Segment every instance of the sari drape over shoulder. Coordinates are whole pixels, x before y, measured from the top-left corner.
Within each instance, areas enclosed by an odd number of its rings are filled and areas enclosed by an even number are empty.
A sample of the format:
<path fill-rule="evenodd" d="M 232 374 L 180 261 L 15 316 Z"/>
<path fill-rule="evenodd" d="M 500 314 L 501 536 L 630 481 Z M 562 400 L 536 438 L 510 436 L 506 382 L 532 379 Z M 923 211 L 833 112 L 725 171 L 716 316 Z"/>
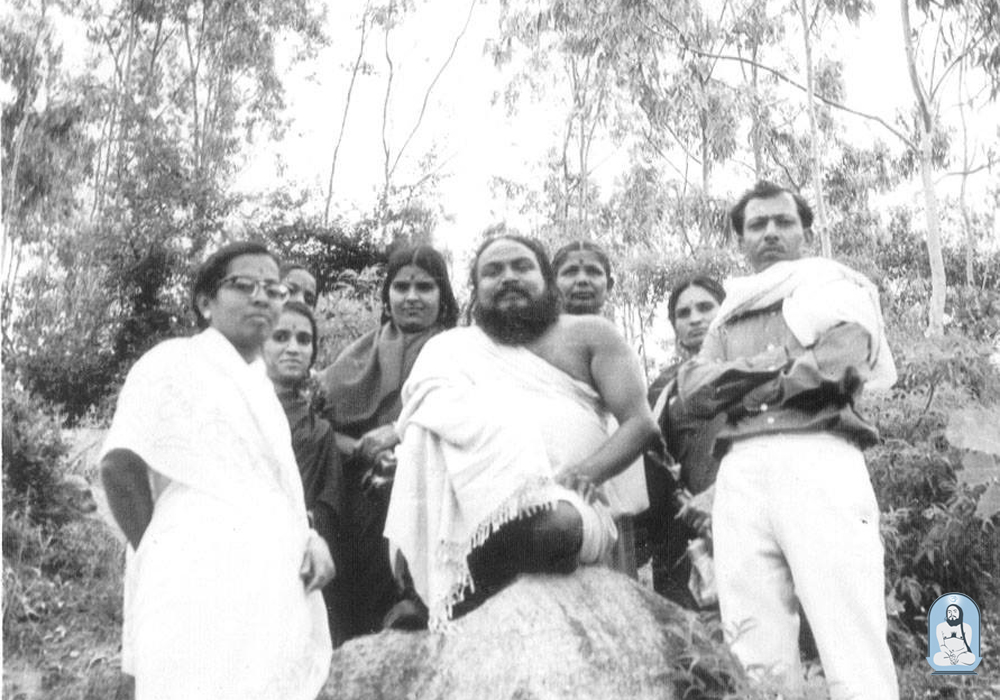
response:
<path fill-rule="evenodd" d="M 609 513 L 599 505 L 590 509 L 574 493 L 554 483 L 553 476 L 563 467 L 586 458 L 609 438 L 609 415 L 601 409 L 594 391 L 524 348 L 498 345 L 477 327 L 451 329 L 428 342 L 403 390 L 403 411 L 396 426 L 404 438 L 397 450 L 398 464 L 385 532 L 391 543 L 405 557 L 417 592 L 429 608 L 432 626 L 442 625 L 471 582 L 467 556 L 502 525 L 565 500 L 577 507 L 584 519 L 585 537 L 580 561 L 593 562 L 604 556 L 616 537 Z"/>
<path fill-rule="evenodd" d="M 426 341 L 441 330 L 438 325 L 417 333 L 402 333 L 391 321 L 352 342 L 318 378 L 325 398 L 324 414 L 336 432 L 358 440 L 370 430 L 395 423 L 401 409 L 401 389 Z M 368 491 L 365 477 L 374 464 L 358 455 L 344 454 L 345 517 L 338 547 L 343 556 L 344 564 L 333 586 L 342 593 L 334 604 L 343 620 L 346 638 L 379 631 L 386 615 L 402 596 L 390 567 L 388 545 L 382 534 L 388 505 L 388 493 Z"/>
<path fill-rule="evenodd" d="M 378 328 L 360 337 L 345 349 L 329 367 L 320 373 L 319 380 L 326 397 L 326 414 L 337 431 L 357 437 L 376 427 L 394 422 L 399 415 L 401 408 L 400 394 L 402 387 L 426 341 L 442 329 L 436 326 L 419 333 L 402 333 L 390 321 Z"/>
<path fill-rule="evenodd" d="M 309 534 L 301 482 L 292 450 L 288 424 L 261 361 L 247 364 L 227 339 L 211 328 L 194 337 L 165 341 L 142 357 L 127 377 L 103 451 L 128 449 L 148 464 L 155 509 L 137 551 L 127 554 L 123 635 L 123 669 L 136 677 L 136 700 L 151 698 L 286 698 L 313 700 L 327 678 L 332 650 L 321 593 L 306 593 L 299 572 Z"/>
<path fill-rule="evenodd" d="M 313 510 L 317 504 L 323 504 L 335 518 L 341 518 L 343 511 L 343 471 L 331 424 L 312 410 L 310 399 L 297 391 L 278 390 L 278 396 L 290 427 L 293 449 L 302 480 L 304 499 L 307 510 Z M 320 534 L 326 538 L 326 534 L 321 529 Z"/>
<path fill-rule="evenodd" d="M 275 388 L 291 429 L 292 444 L 302 481 L 306 508 L 312 517 L 313 527 L 326 542 L 335 562 L 337 575 L 322 591 L 327 608 L 331 640 L 334 646 L 340 646 L 348 637 L 348 624 L 346 620 L 343 584 L 344 572 L 350 567 L 346 560 L 343 534 L 346 518 L 345 482 L 341 457 L 336 445 L 333 429 L 329 422 L 318 415 L 312 408 L 310 399 L 297 388 Z"/>

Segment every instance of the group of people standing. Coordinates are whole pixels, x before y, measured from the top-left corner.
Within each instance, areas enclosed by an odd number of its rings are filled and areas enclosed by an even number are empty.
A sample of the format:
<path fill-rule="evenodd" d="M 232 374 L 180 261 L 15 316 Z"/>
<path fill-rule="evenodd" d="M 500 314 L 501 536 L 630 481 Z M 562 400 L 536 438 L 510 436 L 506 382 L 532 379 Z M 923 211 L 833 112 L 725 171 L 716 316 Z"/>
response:
<path fill-rule="evenodd" d="M 833 698 L 896 698 L 895 675 L 887 644 L 878 512 L 861 452 L 878 434 L 853 407 L 865 383 L 892 384 L 894 373 L 874 286 L 859 274 L 830 260 L 803 257 L 812 213 L 798 194 L 761 182 L 733 206 L 731 223 L 755 273 L 722 285 L 705 275 L 677 282 L 667 302 L 679 359 L 648 388 L 637 355 L 601 311 L 614 283 L 609 257 L 596 245 L 575 242 L 550 257 L 536 240 L 505 231 L 482 243 L 472 263 L 467 324 L 462 326 L 444 258 L 427 245 L 404 249 L 390 256 L 382 289 L 382 324 L 348 346 L 330 366 L 317 372 L 316 279 L 301 267 L 283 266 L 258 243 L 231 244 L 214 253 L 199 270 L 191 299 L 202 333 L 161 343 L 137 362 L 125 382 L 102 456 L 102 476 L 113 513 L 129 541 L 122 668 L 135 677 L 137 698 L 314 698 L 326 677 L 332 644 L 388 627 L 442 629 L 526 572 L 568 573 L 580 565 L 604 564 L 635 576 L 636 560 L 652 559 L 655 589 L 688 608 L 709 604 L 691 585 L 691 541 L 714 545 L 718 603 L 732 649 L 753 675 L 771 677 L 793 691 L 801 682 L 798 642 L 800 605 L 810 621 Z"/>

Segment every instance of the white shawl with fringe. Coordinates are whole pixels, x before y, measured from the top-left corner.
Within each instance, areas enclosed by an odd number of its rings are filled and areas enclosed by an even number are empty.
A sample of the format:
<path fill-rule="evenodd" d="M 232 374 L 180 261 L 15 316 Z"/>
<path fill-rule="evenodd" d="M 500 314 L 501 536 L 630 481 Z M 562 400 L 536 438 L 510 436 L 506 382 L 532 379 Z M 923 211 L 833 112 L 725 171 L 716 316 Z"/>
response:
<path fill-rule="evenodd" d="M 524 348 L 498 345 L 476 326 L 449 330 L 427 342 L 403 390 L 403 411 L 396 428 L 404 437 L 397 450 L 398 464 L 385 531 L 393 550 L 404 554 L 417 592 L 429 607 L 433 628 L 441 625 L 470 582 L 466 556 L 502 524 L 552 505 L 570 492 L 554 483 L 553 476 L 563 467 L 589 456 L 607 439 L 612 425 L 595 391 Z"/>
<path fill-rule="evenodd" d="M 863 275 L 840 263 L 826 258 L 811 257 L 774 263 L 759 273 L 745 277 L 728 279 L 725 284 L 727 295 L 710 327 L 712 333 L 729 320 L 751 311 L 763 309 L 783 300 L 782 311 L 784 320 L 800 344 L 807 348 L 814 344 L 821 333 L 842 322 L 857 323 L 867 330 L 872 339 L 869 367 L 867 376 L 863 375 L 866 388 L 878 390 L 891 388 L 897 377 L 896 368 L 886 337 L 877 287 Z"/>
<path fill-rule="evenodd" d="M 323 600 L 319 592 L 307 594 L 298 573 L 306 546 L 308 528 L 300 478 L 292 450 L 288 423 L 260 360 L 248 365 L 224 336 L 211 328 L 192 338 L 165 341 L 141 358 L 128 375 L 102 453 L 127 448 L 148 463 L 155 510 L 138 549 L 127 556 L 123 634 L 123 669 L 136 677 L 136 698 L 283 698 L 313 700 L 327 678 L 332 650 Z"/>

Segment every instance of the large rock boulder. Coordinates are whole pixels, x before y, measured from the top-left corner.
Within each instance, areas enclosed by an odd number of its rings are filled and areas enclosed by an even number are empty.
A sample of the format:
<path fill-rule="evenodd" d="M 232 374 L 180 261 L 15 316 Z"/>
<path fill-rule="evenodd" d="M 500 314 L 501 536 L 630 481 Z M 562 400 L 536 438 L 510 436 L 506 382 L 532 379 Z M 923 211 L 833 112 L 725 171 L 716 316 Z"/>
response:
<path fill-rule="evenodd" d="M 623 575 L 603 568 L 585 567 L 570 575 L 525 575 L 442 633 L 388 631 L 348 642 L 334 653 L 330 677 L 320 698 L 331 700 L 351 699 L 478 700 L 605 700 L 612 698 L 667 700 L 674 698 L 721 697 L 738 672 L 736 663 L 717 639 L 719 629 L 707 630 L 698 616 L 675 605 Z"/>

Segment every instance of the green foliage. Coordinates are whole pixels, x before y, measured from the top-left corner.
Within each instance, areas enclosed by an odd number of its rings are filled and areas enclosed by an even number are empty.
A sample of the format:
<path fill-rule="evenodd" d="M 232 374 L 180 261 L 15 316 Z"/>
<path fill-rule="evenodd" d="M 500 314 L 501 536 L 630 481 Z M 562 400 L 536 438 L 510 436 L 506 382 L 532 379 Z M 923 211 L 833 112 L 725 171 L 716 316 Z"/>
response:
<path fill-rule="evenodd" d="M 870 399 L 864 408 L 878 426 L 884 441 L 866 454 L 882 512 L 882 533 L 886 548 L 886 575 L 892 631 L 891 640 L 900 658 L 912 657 L 926 631 L 926 611 L 937 596 L 950 590 L 961 590 L 982 603 L 1000 598 L 1000 514 L 983 499 L 987 486 L 977 463 L 969 461 L 964 445 L 981 445 L 982 434 L 962 420 L 972 411 L 987 435 L 997 424 L 981 422 L 984 407 L 1000 402 L 1000 372 L 990 361 L 991 346 L 955 335 L 929 340 L 914 334 L 893 340 L 900 379 L 893 391 Z"/>
<path fill-rule="evenodd" d="M 120 2 L 106 6 L 46 5 L 41 10 L 21 1 L 0 25 L 4 48 L 3 74 L 17 96 L 3 107 L 4 218 L 10 240 L 4 249 L 3 344 L 4 367 L 15 372 L 31 390 L 62 408 L 71 422 L 108 397 L 126 368 L 153 344 L 190 329 L 186 281 L 208 247 L 222 238 L 223 223 L 239 202 L 228 193 L 229 178 L 241 162 L 240 150 L 263 126 L 280 135 L 283 94 L 277 45 L 294 38 L 292 61 L 310 56 L 325 42 L 321 14 L 311 2 L 209 3 L 186 0 L 168 4 Z M 84 35 L 93 72 L 75 78 L 63 64 L 54 27 L 60 22 Z"/>
<path fill-rule="evenodd" d="M 961 485 L 974 489 L 980 486 L 987 486 L 980 497 L 975 515 L 985 521 L 989 521 L 1000 512 L 1000 427 L 1000 407 L 995 406 L 991 409 L 977 408 L 956 411 L 950 415 L 946 436 L 951 445 L 962 450 L 962 468 L 957 475 Z"/>
<path fill-rule="evenodd" d="M 378 327 L 381 322 L 382 303 L 380 297 L 384 269 L 380 265 L 364 268 L 359 275 L 350 270 L 342 273 L 333 287 L 321 300 L 317 309 L 317 318 L 321 340 L 315 366 L 320 369 L 329 366 L 344 348 L 360 336 Z"/>
<path fill-rule="evenodd" d="M 35 522 L 41 521 L 44 513 L 52 511 L 54 494 L 67 448 L 61 437 L 62 417 L 50 409 L 46 403 L 23 389 L 8 372 L 3 372 L 3 509 L 5 513 L 18 513 Z M 4 547 L 8 547 L 8 537 L 5 531 Z"/>
<path fill-rule="evenodd" d="M 8 690 L 8 663 L 15 659 L 45 657 L 45 684 L 52 692 L 47 697 L 81 697 L 73 694 L 61 695 L 57 689 L 79 683 L 91 676 L 103 678 L 106 674 L 92 665 L 102 657 L 106 663 L 120 647 L 121 605 L 124 546 L 112 533 L 103 521 L 91 519 L 73 521 L 53 531 L 42 528 L 23 514 L 5 510 L 3 520 L 3 640 L 5 664 L 5 697 Z M 117 685 L 117 671 L 111 675 Z"/>
<path fill-rule="evenodd" d="M 319 295 L 334 291 L 343 273 L 349 271 L 359 274 L 368 268 L 386 262 L 386 252 L 375 243 L 376 221 L 364 220 L 353 225 L 339 220 L 327 226 L 309 220 L 299 219 L 291 223 L 269 222 L 252 229 L 253 234 L 262 237 L 282 260 L 291 260 L 304 265 L 316 277 Z"/>

